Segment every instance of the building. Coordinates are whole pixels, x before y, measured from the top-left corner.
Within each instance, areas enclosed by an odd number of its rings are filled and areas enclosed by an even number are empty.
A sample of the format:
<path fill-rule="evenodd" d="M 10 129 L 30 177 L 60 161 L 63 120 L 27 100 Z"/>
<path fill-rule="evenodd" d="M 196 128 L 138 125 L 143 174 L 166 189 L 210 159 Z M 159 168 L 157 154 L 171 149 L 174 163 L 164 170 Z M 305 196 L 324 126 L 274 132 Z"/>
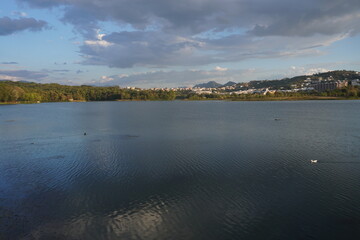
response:
<path fill-rule="evenodd" d="M 313 87 L 315 90 L 320 92 L 330 90 L 330 91 L 333 90 L 340 88 L 342 88 L 348 86 L 348 81 L 344 80 L 344 81 L 337 80 L 339 81 L 320 81 L 316 83 L 313 83 L 311 87 Z"/>
<path fill-rule="evenodd" d="M 351 85 L 354 86 L 360 86 L 360 80 L 358 79 L 353 79 L 355 80 L 351 80 Z"/>

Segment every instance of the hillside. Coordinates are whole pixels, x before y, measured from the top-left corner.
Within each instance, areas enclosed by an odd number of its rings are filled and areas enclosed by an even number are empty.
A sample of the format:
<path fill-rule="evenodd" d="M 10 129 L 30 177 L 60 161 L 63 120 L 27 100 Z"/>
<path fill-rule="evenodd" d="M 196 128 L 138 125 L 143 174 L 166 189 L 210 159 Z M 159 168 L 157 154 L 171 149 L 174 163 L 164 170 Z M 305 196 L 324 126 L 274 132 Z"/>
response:
<path fill-rule="evenodd" d="M 359 79 L 360 77 L 359 73 L 355 71 L 339 70 L 327 72 L 321 73 L 310 75 L 305 75 L 297 76 L 290 78 L 286 78 L 278 80 L 254 80 L 247 83 L 237 83 L 230 81 L 226 84 L 222 84 L 212 81 L 205 83 L 195 85 L 194 87 L 203 88 L 215 88 L 231 86 L 237 85 L 236 86 L 237 89 L 254 88 L 289 89 L 290 89 L 292 85 L 297 84 L 301 84 L 305 80 L 309 78 L 314 81 L 322 79 L 346 80 Z"/>
<path fill-rule="evenodd" d="M 214 81 L 208 81 L 210 82 L 195 85 L 194 87 L 197 88 L 216 88 L 222 86 L 222 84 L 220 84 Z"/>
<path fill-rule="evenodd" d="M 302 83 L 305 80 L 309 78 L 312 80 L 315 80 L 332 78 L 335 80 L 349 80 L 356 79 L 360 78 L 360 76 L 358 72 L 354 71 L 340 70 L 336 70 L 338 71 L 333 71 L 315 74 L 313 75 L 307 75 L 297 76 L 290 78 L 286 78 L 279 80 L 267 80 L 251 81 L 248 83 L 244 85 L 249 88 L 264 88 L 281 89 L 279 88 L 290 89 L 291 85 L 298 84 Z M 239 87 L 245 84 L 238 84 Z"/>
<path fill-rule="evenodd" d="M 222 87 L 224 87 L 233 86 L 237 84 L 238 83 L 230 81 L 221 86 Z"/>

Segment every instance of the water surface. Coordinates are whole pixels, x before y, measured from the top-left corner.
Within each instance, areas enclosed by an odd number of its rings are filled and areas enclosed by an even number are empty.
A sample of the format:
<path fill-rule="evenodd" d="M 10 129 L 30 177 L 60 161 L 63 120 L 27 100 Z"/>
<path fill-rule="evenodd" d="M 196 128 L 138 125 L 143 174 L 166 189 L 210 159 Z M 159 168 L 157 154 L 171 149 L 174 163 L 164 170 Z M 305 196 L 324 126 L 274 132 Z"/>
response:
<path fill-rule="evenodd" d="M 245 102 L 175 102 L 99 102 L 77 103 L 50 103 L 27 105 L 0 105 L 0 239 L 360 239 L 360 101 Z M 310 159 L 318 159 L 318 164 L 311 164 Z"/>

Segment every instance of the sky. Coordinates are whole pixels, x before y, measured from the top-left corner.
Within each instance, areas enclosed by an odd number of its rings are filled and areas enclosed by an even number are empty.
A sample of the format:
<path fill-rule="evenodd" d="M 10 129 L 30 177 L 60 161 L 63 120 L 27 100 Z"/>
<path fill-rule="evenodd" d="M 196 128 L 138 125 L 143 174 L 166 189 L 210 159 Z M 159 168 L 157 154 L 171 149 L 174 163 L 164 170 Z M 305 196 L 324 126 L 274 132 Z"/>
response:
<path fill-rule="evenodd" d="M 6 0 L 0 2 L 0 79 L 74 85 L 86 84 L 132 86 L 148 88 L 153 87 L 183 87 L 210 81 L 225 83 L 229 81 L 242 82 L 257 80 L 276 79 L 333 70 L 360 70 L 360 0 L 176 0 Z"/>

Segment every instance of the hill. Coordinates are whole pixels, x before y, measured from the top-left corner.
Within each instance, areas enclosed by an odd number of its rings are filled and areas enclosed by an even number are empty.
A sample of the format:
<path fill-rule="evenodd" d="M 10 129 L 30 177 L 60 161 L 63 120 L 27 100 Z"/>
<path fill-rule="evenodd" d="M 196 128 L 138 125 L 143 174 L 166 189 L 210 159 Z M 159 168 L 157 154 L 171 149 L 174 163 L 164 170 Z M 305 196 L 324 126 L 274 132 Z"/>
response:
<path fill-rule="evenodd" d="M 341 80 L 349 80 L 356 79 L 360 78 L 360 76 L 358 72 L 354 71 L 340 70 L 335 70 L 337 71 L 332 71 L 310 75 L 305 75 L 297 76 L 290 78 L 286 78 L 278 80 L 263 80 L 251 81 L 248 83 L 237 84 L 238 88 L 241 85 L 246 85 L 246 87 L 251 88 L 264 88 L 281 89 L 279 88 L 290 89 L 292 85 L 299 84 L 303 83 L 306 79 L 310 79 L 315 81 L 318 80 L 328 79 Z"/>
<path fill-rule="evenodd" d="M 360 77 L 359 73 L 355 71 L 339 70 L 335 70 L 337 71 L 332 71 L 310 75 L 305 75 L 297 76 L 290 78 L 285 78 L 278 80 L 254 80 L 247 83 L 237 83 L 230 81 L 227 83 L 222 85 L 214 81 L 208 81 L 210 82 L 195 85 L 194 87 L 203 88 L 216 88 L 236 85 L 236 89 L 253 88 L 260 88 L 283 89 L 291 89 L 291 86 L 294 85 L 303 83 L 306 79 L 310 79 L 314 81 L 321 80 L 329 79 L 338 80 L 346 80 L 359 79 Z"/>
<path fill-rule="evenodd" d="M 222 86 L 222 84 L 220 84 L 214 81 L 208 81 L 210 82 L 195 85 L 194 87 L 197 88 L 195 87 L 200 88 L 216 88 Z"/>
<path fill-rule="evenodd" d="M 220 87 L 222 87 L 233 86 L 237 84 L 236 82 L 230 81 L 225 84 Z"/>

